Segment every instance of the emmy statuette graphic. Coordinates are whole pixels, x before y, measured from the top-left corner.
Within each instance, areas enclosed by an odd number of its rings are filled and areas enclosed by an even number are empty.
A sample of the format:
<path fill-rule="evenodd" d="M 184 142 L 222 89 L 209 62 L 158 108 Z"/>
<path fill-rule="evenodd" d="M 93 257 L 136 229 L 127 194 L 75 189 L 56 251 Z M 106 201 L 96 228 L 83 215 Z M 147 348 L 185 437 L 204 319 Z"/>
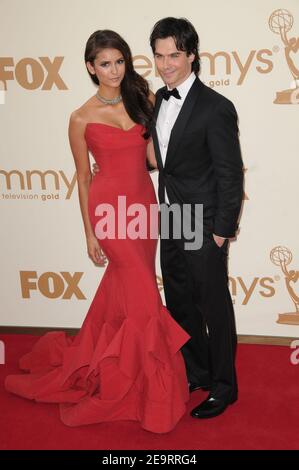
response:
<path fill-rule="evenodd" d="M 287 267 L 292 260 L 292 255 L 291 251 L 287 248 L 282 246 L 277 246 L 271 250 L 270 254 L 270 258 L 273 264 L 280 267 L 282 271 L 285 276 L 285 281 L 287 289 L 292 301 L 295 306 L 295 311 L 286 313 L 280 313 L 278 318 L 277 323 L 284 324 L 295 325 L 299 325 L 299 298 L 294 289 L 294 285 L 299 279 L 299 271 L 292 270 L 288 270 Z"/>
<path fill-rule="evenodd" d="M 275 104 L 299 104 L 299 70 L 294 62 L 295 54 L 299 55 L 299 37 L 288 38 L 287 34 L 292 28 L 294 21 L 293 15 L 288 10 L 282 9 L 278 9 L 272 13 L 269 19 L 269 26 L 272 32 L 276 34 L 280 34 L 281 39 L 284 45 L 285 56 L 287 64 L 294 81 L 294 88 L 284 90 L 276 92 L 276 98 L 274 101 Z"/>

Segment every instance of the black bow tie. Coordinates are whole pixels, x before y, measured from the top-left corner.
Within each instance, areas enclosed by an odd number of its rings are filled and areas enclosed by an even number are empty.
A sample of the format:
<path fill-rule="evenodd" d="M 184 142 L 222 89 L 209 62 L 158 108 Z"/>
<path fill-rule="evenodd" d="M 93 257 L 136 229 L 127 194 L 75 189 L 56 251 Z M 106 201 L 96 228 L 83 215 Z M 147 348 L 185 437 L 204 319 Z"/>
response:
<path fill-rule="evenodd" d="M 177 89 L 178 88 L 175 88 L 171 90 L 165 89 L 162 92 L 163 98 L 168 101 L 170 97 L 171 96 L 172 96 L 177 99 L 181 99 L 181 97 Z"/>

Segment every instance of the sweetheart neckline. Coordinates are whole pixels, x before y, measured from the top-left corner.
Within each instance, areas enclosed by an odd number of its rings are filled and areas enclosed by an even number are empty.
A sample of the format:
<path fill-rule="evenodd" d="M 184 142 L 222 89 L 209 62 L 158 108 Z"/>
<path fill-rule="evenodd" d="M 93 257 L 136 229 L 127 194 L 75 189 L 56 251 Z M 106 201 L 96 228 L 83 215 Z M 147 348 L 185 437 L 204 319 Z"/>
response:
<path fill-rule="evenodd" d="M 116 126 L 114 126 L 107 124 L 99 122 L 88 122 L 86 125 L 86 129 L 88 125 L 100 125 L 114 129 L 120 130 L 124 132 L 129 132 L 135 128 L 135 127 L 141 125 L 136 123 L 128 129 L 127 130 Z"/>

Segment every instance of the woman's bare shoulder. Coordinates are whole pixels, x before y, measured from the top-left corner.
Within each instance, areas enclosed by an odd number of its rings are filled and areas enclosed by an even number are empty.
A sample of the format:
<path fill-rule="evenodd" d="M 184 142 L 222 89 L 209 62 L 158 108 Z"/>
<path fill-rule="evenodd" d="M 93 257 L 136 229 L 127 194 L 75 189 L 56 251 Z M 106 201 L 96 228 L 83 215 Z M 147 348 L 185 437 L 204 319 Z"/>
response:
<path fill-rule="evenodd" d="M 85 102 L 85 103 L 78 108 L 73 111 L 70 116 L 70 122 L 74 124 L 81 125 L 86 125 L 86 124 L 90 119 L 94 111 L 96 103 L 95 104 L 94 96 L 90 98 Z"/>

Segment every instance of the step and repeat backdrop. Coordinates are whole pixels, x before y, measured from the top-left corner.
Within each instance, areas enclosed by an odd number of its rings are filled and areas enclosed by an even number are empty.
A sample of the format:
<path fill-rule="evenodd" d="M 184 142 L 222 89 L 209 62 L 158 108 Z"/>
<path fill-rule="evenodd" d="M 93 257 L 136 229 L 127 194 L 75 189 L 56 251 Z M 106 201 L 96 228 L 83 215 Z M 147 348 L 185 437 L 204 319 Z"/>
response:
<path fill-rule="evenodd" d="M 230 289 L 234 303 L 239 334 L 299 337 L 299 248 L 298 244 L 299 106 L 299 0 L 271 0 L 244 2 L 237 0 L 216 0 L 212 2 L 197 0 L 163 2 L 156 0 L 145 2 L 134 0 L 106 2 L 99 0 L 1 0 L 0 61 L 0 198 L 1 220 L 0 243 L 1 256 L 0 275 L 1 315 L 0 326 L 80 327 L 105 269 L 96 267 L 88 257 L 78 200 L 75 169 L 67 137 L 69 115 L 96 92 L 86 71 L 83 57 L 86 40 L 97 29 L 113 29 L 122 35 L 131 46 L 136 70 L 148 80 L 154 92 L 163 84 L 155 68 L 149 41 L 150 31 L 156 21 L 165 16 L 188 17 L 199 32 L 202 70 L 200 77 L 206 84 L 231 99 L 237 107 L 246 184 L 240 230 L 237 240 L 231 243 L 229 261 Z M 157 254 L 157 281 L 163 297 L 161 273 Z M 136 277 L 136 290 L 143 289 Z M 157 174 L 152 174 L 154 183 L 157 188 Z"/>

